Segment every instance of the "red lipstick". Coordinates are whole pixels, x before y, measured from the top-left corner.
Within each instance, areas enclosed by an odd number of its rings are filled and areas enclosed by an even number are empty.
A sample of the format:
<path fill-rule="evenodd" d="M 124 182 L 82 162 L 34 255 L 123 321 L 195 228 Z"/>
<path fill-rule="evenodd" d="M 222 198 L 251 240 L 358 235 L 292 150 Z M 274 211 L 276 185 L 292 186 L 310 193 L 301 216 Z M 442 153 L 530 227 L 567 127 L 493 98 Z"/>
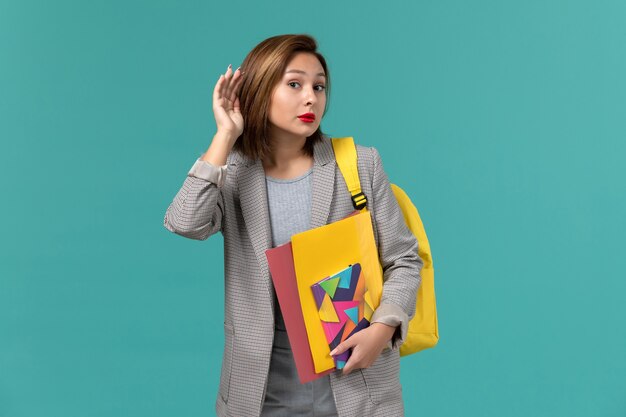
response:
<path fill-rule="evenodd" d="M 311 123 L 315 121 L 315 114 L 310 112 L 298 116 L 298 118 L 302 121 L 306 123 Z"/>

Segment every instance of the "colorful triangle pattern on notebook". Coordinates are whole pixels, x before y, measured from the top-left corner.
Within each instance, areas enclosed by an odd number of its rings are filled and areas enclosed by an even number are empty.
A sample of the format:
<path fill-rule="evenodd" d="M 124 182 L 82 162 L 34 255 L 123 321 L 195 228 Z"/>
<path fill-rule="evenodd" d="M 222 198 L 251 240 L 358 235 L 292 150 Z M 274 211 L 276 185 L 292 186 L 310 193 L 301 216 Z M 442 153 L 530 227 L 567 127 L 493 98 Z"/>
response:
<path fill-rule="evenodd" d="M 359 263 L 351 265 L 334 275 L 324 278 L 311 286 L 318 310 L 319 315 L 326 338 L 331 350 L 353 334 L 369 326 L 373 311 L 371 298 L 366 286 L 365 280 Z M 350 356 L 351 351 L 347 350 L 341 354 L 333 357 L 337 369 L 343 369 Z"/>

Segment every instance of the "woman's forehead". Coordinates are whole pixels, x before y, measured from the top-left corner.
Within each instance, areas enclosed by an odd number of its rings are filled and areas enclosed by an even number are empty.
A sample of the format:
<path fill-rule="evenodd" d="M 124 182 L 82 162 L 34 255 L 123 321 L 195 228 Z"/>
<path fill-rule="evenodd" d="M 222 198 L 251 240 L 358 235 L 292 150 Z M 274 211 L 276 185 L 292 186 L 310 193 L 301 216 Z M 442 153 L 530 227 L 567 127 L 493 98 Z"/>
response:
<path fill-rule="evenodd" d="M 290 70 L 289 68 L 285 71 L 285 75 L 293 73 L 300 74 L 307 76 L 309 76 L 311 75 L 307 72 L 303 70 L 295 68 L 291 68 Z M 327 76 L 323 73 L 325 72 L 319 72 L 314 76 L 326 77 Z"/>
<path fill-rule="evenodd" d="M 295 73 L 313 77 L 316 76 L 326 77 L 324 70 L 318 58 L 314 54 L 308 53 L 297 53 L 288 63 L 284 74 Z"/>

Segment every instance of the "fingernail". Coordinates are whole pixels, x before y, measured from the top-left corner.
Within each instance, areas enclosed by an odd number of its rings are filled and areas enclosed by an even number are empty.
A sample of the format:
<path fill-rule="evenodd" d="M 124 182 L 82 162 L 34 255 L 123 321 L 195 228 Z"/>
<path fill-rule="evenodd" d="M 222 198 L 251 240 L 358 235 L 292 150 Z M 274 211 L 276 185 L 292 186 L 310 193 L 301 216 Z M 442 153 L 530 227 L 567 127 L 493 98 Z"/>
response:
<path fill-rule="evenodd" d="M 229 64 L 228 69 L 231 69 L 232 65 L 233 64 Z"/>
<path fill-rule="evenodd" d="M 336 354 L 335 353 L 336 349 L 330 352 L 331 357 L 332 356 Z"/>

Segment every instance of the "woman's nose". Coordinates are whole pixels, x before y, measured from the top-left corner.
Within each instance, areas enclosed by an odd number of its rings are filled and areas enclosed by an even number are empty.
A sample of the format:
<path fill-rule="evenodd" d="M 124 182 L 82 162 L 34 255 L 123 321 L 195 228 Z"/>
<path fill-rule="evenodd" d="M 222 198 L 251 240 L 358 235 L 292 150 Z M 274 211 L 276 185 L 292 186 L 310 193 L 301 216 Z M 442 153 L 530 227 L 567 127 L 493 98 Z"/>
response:
<path fill-rule="evenodd" d="M 315 104 L 317 101 L 317 97 L 315 93 L 314 87 L 309 88 L 305 89 L 305 96 L 307 104 Z"/>

